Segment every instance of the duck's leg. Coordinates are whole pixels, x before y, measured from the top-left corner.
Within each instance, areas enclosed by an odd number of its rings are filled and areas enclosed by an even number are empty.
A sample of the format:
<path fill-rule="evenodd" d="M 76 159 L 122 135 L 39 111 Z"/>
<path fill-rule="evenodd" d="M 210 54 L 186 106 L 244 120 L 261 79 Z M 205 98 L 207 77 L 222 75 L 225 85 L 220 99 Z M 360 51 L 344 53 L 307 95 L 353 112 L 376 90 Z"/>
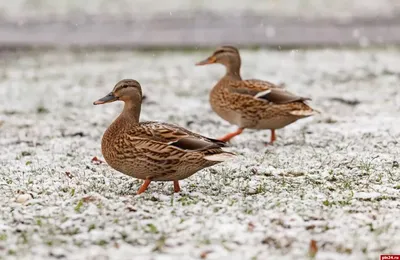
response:
<path fill-rule="evenodd" d="M 151 180 L 150 179 L 146 179 L 145 181 L 141 186 L 137 192 L 137 194 L 140 194 L 146 191 L 151 182 Z"/>
<path fill-rule="evenodd" d="M 274 144 L 272 143 L 276 140 L 275 129 L 271 129 L 271 135 L 270 144 Z"/>
<path fill-rule="evenodd" d="M 175 180 L 177 181 L 173 181 L 174 185 L 174 192 L 177 192 L 175 193 L 180 192 L 180 188 L 179 181 Z"/>
<path fill-rule="evenodd" d="M 218 139 L 221 141 L 228 142 L 229 140 L 238 135 L 242 133 L 244 129 L 242 128 L 238 128 L 237 131 L 230 133 L 221 138 Z"/>
<path fill-rule="evenodd" d="M 265 142 L 263 143 L 267 146 L 268 145 L 273 145 L 274 141 L 276 140 L 275 129 L 270 129 L 271 133 L 270 142 Z"/>

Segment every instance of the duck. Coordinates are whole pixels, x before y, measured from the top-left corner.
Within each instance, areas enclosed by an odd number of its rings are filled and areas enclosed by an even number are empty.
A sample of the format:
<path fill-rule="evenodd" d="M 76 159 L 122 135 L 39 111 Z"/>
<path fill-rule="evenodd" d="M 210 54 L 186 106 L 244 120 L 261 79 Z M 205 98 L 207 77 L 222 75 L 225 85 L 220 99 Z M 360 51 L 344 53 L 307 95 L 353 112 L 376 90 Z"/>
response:
<path fill-rule="evenodd" d="M 276 140 L 275 130 L 280 129 L 300 119 L 311 116 L 318 112 L 304 102 L 311 99 L 293 94 L 286 90 L 283 84 L 275 84 L 268 81 L 255 79 L 243 80 L 240 74 L 241 64 L 241 58 L 238 49 L 232 46 L 220 46 L 211 54 L 213 55 L 195 64 L 198 66 L 212 64 L 220 64 L 224 65 L 226 69 L 226 73 L 217 83 L 210 92 L 209 101 L 214 112 L 229 123 L 238 127 L 235 132 L 229 133 L 218 139 L 227 143 L 234 137 L 241 134 L 246 129 L 254 129 L 259 130 L 268 129 L 271 131 L 270 142 L 265 144 L 273 144 Z"/>
<path fill-rule="evenodd" d="M 172 181 L 174 186 L 174 192 L 180 192 L 179 181 L 189 177 L 200 170 L 233 158 L 235 155 L 222 149 L 227 146 L 226 142 L 206 137 L 173 124 L 152 121 L 140 122 L 141 104 L 143 99 L 141 86 L 138 81 L 131 79 L 123 79 L 116 84 L 111 92 L 93 103 L 95 105 L 105 104 L 117 101 L 124 102 L 123 110 L 107 129 L 102 137 L 101 146 L 102 153 L 107 164 L 117 171 L 127 175 L 145 181 L 138 190 L 137 195 L 145 192 L 152 181 Z"/>

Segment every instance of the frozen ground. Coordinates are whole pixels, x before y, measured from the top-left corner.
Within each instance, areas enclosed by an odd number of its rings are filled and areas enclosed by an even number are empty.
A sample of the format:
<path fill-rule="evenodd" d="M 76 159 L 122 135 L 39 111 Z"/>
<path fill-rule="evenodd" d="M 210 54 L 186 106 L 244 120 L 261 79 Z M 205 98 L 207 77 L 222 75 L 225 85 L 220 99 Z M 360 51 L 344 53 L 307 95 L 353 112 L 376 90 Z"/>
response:
<path fill-rule="evenodd" d="M 153 183 L 147 193 L 134 195 L 141 181 L 120 174 L 104 164 L 97 165 L 90 162 L 94 156 L 101 158 L 100 143 L 102 134 L 121 109 L 121 103 L 93 107 L 92 102 L 108 93 L 120 78 L 133 78 L 141 82 L 147 98 L 143 106 L 142 120 L 160 120 L 178 124 L 205 135 L 217 137 L 235 129 L 213 114 L 208 103 L 208 92 L 224 71 L 220 66 L 194 67 L 194 63 L 207 56 L 210 52 L 141 52 L 64 51 L 0 53 L 0 259 L 298 259 L 307 259 L 310 241 L 315 240 L 319 249 L 315 259 L 377 259 L 380 253 L 400 253 L 400 204 L 399 200 L 400 178 L 399 159 L 400 115 L 400 52 L 396 49 L 375 50 L 243 51 L 243 76 L 282 82 L 293 92 L 313 98 L 312 106 L 322 111 L 321 115 L 300 121 L 278 132 L 278 140 L 274 146 L 264 146 L 263 142 L 269 139 L 269 131 L 246 131 L 232 142 L 231 150 L 238 154 L 237 160 L 206 169 L 183 181 L 181 194 L 173 194 L 171 183 Z"/>

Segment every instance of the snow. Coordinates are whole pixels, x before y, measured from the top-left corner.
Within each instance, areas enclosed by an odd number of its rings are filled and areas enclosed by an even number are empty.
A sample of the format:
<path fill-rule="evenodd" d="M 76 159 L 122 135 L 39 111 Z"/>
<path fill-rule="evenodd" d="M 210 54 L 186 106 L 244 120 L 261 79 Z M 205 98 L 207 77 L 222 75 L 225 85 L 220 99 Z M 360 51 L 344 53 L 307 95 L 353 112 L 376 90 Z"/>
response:
<path fill-rule="evenodd" d="M 209 55 L 210 51 L 189 52 L 153 51 L 146 52 L 83 50 L 76 51 L 56 50 L 1 53 L 8 56 L 0 61 L 0 208 L 0 259 L 200 259 L 307 259 L 310 240 L 316 240 L 318 248 L 317 259 L 377 259 L 380 254 L 398 252 L 400 243 L 399 161 L 400 113 L 400 90 L 398 83 L 400 69 L 398 49 L 355 50 L 302 50 L 296 51 L 242 50 L 243 78 L 256 78 L 285 83 L 289 91 L 313 98 L 311 105 L 323 113 L 317 116 L 299 121 L 277 132 L 278 141 L 272 146 L 265 146 L 264 142 L 269 140 L 269 131 L 247 131 L 233 140 L 229 150 L 238 154 L 237 159 L 201 171 L 181 183 L 182 193 L 172 194 L 172 183 L 153 183 L 147 192 L 139 196 L 135 193 L 142 182 L 116 172 L 105 164 L 95 165 L 90 160 L 95 156 L 101 159 L 100 141 L 104 131 L 121 110 L 121 103 L 93 107 L 92 102 L 110 91 L 118 80 L 132 77 L 140 82 L 147 97 L 142 109 L 142 120 L 159 120 L 177 124 L 211 137 L 219 137 L 235 129 L 212 112 L 208 102 L 208 92 L 225 70 L 220 66 L 195 67 L 196 62 Z M 331 98 L 357 99 L 359 105 L 349 105 Z"/>

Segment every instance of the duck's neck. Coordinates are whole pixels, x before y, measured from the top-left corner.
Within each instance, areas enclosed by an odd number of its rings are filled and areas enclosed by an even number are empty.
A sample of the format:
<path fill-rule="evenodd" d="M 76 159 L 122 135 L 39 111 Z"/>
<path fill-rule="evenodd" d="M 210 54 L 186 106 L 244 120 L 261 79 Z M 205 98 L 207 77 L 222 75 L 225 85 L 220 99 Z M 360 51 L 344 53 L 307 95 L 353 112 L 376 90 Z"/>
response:
<path fill-rule="evenodd" d="M 122 112 L 120 116 L 121 119 L 126 122 L 132 124 L 138 124 L 139 122 L 140 114 L 141 110 L 141 106 L 140 102 L 136 102 L 126 101 Z"/>
<path fill-rule="evenodd" d="M 225 65 L 226 67 L 226 72 L 225 76 L 228 76 L 235 79 L 240 80 L 241 80 L 240 71 L 241 64 L 240 60 L 234 60 L 236 61 L 231 61 L 227 64 Z"/>

